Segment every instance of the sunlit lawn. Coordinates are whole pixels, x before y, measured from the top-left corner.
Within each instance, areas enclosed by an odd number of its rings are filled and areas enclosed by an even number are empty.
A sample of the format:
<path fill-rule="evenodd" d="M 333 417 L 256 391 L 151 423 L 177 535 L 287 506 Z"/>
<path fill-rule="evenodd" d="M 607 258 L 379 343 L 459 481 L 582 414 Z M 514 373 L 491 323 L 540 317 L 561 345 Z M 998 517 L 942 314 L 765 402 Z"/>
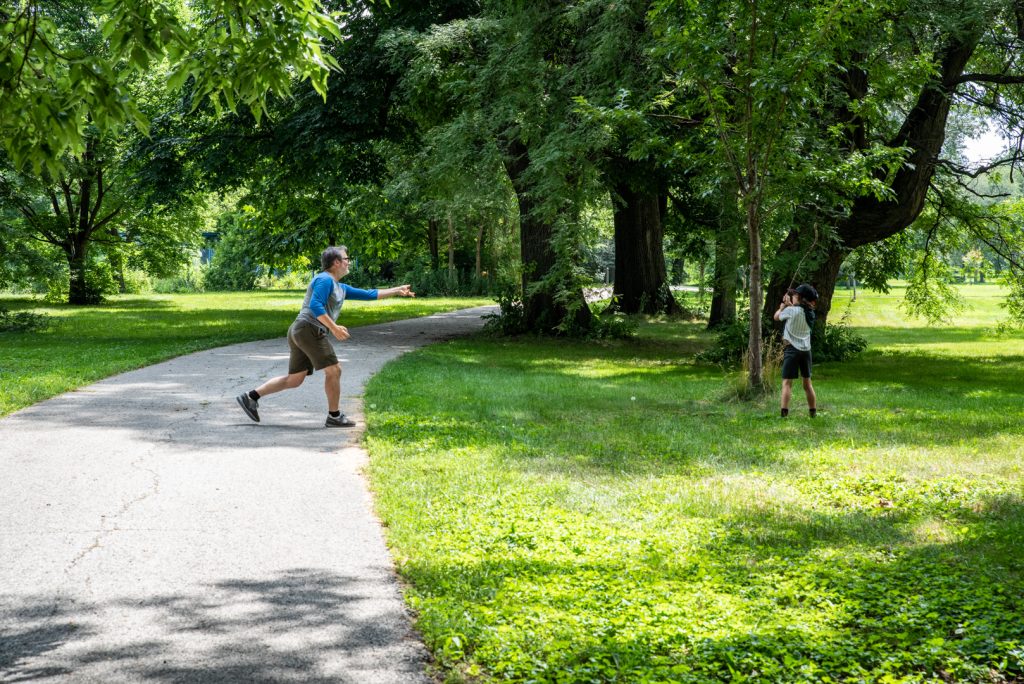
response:
<path fill-rule="evenodd" d="M 1022 681 L 1024 670 L 1024 334 L 997 336 L 992 330 L 1003 317 L 996 286 L 964 287 L 970 308 L 948 326 L 933 328 L 907 318 L 898 305 L 901 289 L 885 296 L 860 292 L 848 320 L 871 341 L 868 351 L 852 363 L 816 365 L 815 380 L 822 412 L 812 421 L 798 391 L 792 417 L 778 419 L 776 398 L 753 404 L 728 401 L 722 369 L 694 363 L 693 354 L 711 341 L 698 323 L 651 323 L 635 341 L 594 343 L 529 339 L 456 341 L 415 352 L 389 366 L 372 381 L 367 394 L 372 483 L 420 627 L 447 677 L 549 682 Z M 839 291 L 834 312 L 838 319 L 851 293 Z"/>
<path fill-rule="evenodd" d="M 265 291 L 249 293 L 217 293 L 185 295 L 146 295 L 114 297 L 103 305 L 90 307 L 50 306 L 27 297 L 0 297 L 0 305 L 13 311 L 30 310 L 51 316 L 52 325 L 42 332 L 20 333 L 0 333 L 0 415 L 113 374 L 143 366 L 180 355 L 237 342 L 283 337 L 301 305 L 304 291 Z M 376 302 L 347 302 L 339 319 L 342 324 L 353 327 L 491 303 L 483 299 L 390 299 Z"/>

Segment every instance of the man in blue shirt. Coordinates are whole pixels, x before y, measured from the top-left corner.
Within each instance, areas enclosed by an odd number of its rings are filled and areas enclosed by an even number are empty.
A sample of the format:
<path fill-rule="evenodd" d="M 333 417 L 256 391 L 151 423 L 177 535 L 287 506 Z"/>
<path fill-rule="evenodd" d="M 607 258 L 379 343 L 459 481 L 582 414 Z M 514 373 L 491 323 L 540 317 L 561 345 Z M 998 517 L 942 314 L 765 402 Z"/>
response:
<path fill-rule="evenodd" d="M 309 284 L 301 310 L 288 331 L 290 353 L 288 373 L 271 379 L 255 389 L 236 397 L 237 402 L 252 420 L 259 422 L 258 403 L 260 398 L 284 390 L 298 387 L 315 370 L 323 370 L 325 374 L 325 390 L 328 406 L 328 415 L 325 427 L 352 427 L 356 424 L 339 411 L 341 367 L 327 333 L 342 342 L 350 337 L 347 329 L 335 323 L 345 299 L 364 300 L 376 300 L 395 296 L 415 297 L 408 284 L 385 289 L 362 290 L 339 282 L 349 271 L 350 262 L 345 245 L 325 249 L 321 256 L 322 271 L 315 276 Z"/>

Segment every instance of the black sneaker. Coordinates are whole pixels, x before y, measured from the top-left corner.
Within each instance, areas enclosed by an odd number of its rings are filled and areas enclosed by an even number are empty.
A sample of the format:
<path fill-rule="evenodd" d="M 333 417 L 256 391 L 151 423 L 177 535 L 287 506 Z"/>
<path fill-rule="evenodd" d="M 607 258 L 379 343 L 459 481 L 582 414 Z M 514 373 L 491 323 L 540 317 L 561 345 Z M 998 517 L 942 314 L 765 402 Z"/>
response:
<path fill-rule="evenodd" d="M 246 392 L 237 396 L 236 399 L 238 403 L 249 418 L 256 422 L 261 422 L 258 413 L 258 401 L 251 398 Z"/>
<path fill-rule="evenodd" d="M 338 417 L 328 416 L 325 423 L 325 427 L 342 428 L 348 428 L 353 427 L 357 424 L 355 422 L 347 418 L 344 414 L 340 414 Z"/>

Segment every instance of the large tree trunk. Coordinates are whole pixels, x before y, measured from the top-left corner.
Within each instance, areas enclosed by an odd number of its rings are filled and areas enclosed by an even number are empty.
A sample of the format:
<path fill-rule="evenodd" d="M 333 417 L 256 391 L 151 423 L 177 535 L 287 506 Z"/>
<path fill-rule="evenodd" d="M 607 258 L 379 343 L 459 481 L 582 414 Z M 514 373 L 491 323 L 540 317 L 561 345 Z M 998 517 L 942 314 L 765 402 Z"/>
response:
<path fill-rule="evenodd" d="M 79 244 L 72 244 L 66 250 L 66 256 L 69 267 L 69 289 L 68 304 L 73 305 L 87 305 L 97 303 L 95 295 L 90 291 L 86 279 L 87 268 L 86 259 L 86 253 L 87 243 L 75 241 Z"/>
<path fill-rule="evenodd" d="M 712 300 L 709 314 L 708 329 L 732 323 L 736 320 L 737 306 L 737 276 L 740 242 L 740 234 L 736 226 L 728 225 L 723 221 L 716 230 L 715 251 L 715 259 Z"/>
<path fill-rule="evenodd" d="M 663 220 L 667 199 L 665 195 L 637 192 L 626 182 L 615 186 L 612 199 L 614 208 L 615 279 L 611 309 L 630 314 L 642 313 L 646 314 L 679 313 L 680 307 L 672 295 L 668 282 L 663 249 Z"/>
<path fill-rule="evenodd" d="M 569 323 L 575 330 L 586 330 L 591 327 L 592 317 L 582 291 L 578 290 L 572 294 L 572 306 L 567 302 L 556 297 L 559 289 L 568 289 L 568 283 L 540 283 L 556 266 L 556 256 L 552 244 L 554 229 L 553 225 L 539 217 L 530 190 L 524 179 L 524 175 L 530 163 L 528 150 L 520 140 L 505 141 L 505 156 L 504 163 L 519 203 L 520 242 L 523 271 L 522 279 L 524 318 L 524 325 L 530 331 L 551 334 L 563 323 Z"/>
<path fill-rule="evenodd" d="M 921 213 L 944 141 L 953 92 L 978 42 L 980 32 L 951 37 L 940 55 L 938 79 L 924 87 L 896 136 L 887 143 L 891 147 L 908 147 L 911 152 L 906 162 L 895 175 L 890 187 L 893 193 L 882 200 L 873 195 L 856 198 L 847 217 L 835 226 L 834 236 L 820 236 L 818 245 L 810 247 L 814 238 L 808 229 L 794 229 L 780 245 L 777 265 L 766 293 L 766 311 L 776 305 L 791 282 L 808 281 L 819 290 L 818 317 L 821 331 L 827 319 L 841 264 L 847 255 L 856 247 L 881 241 L 906 229 Z M 851 150 L 866 144 L 860 127 L 854 126 L 854 136 L 849 139 Z M 866 82 L 858 82 L 846 85 L 854 97 L 866 91 Z"/>

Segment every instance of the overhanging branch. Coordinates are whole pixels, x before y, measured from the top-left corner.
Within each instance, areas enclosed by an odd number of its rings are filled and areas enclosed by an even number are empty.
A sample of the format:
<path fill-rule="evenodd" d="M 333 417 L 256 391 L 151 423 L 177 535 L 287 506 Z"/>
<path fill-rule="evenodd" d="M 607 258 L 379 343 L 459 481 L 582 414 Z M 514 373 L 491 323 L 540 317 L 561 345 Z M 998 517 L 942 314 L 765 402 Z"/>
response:
<path fill-rule="evenodd" d="M 955 79 L 954 85 L 969 83 L 1013 84 L 1024 84 L 1024 75 L 1009 74 L 966 73 Z"/>

